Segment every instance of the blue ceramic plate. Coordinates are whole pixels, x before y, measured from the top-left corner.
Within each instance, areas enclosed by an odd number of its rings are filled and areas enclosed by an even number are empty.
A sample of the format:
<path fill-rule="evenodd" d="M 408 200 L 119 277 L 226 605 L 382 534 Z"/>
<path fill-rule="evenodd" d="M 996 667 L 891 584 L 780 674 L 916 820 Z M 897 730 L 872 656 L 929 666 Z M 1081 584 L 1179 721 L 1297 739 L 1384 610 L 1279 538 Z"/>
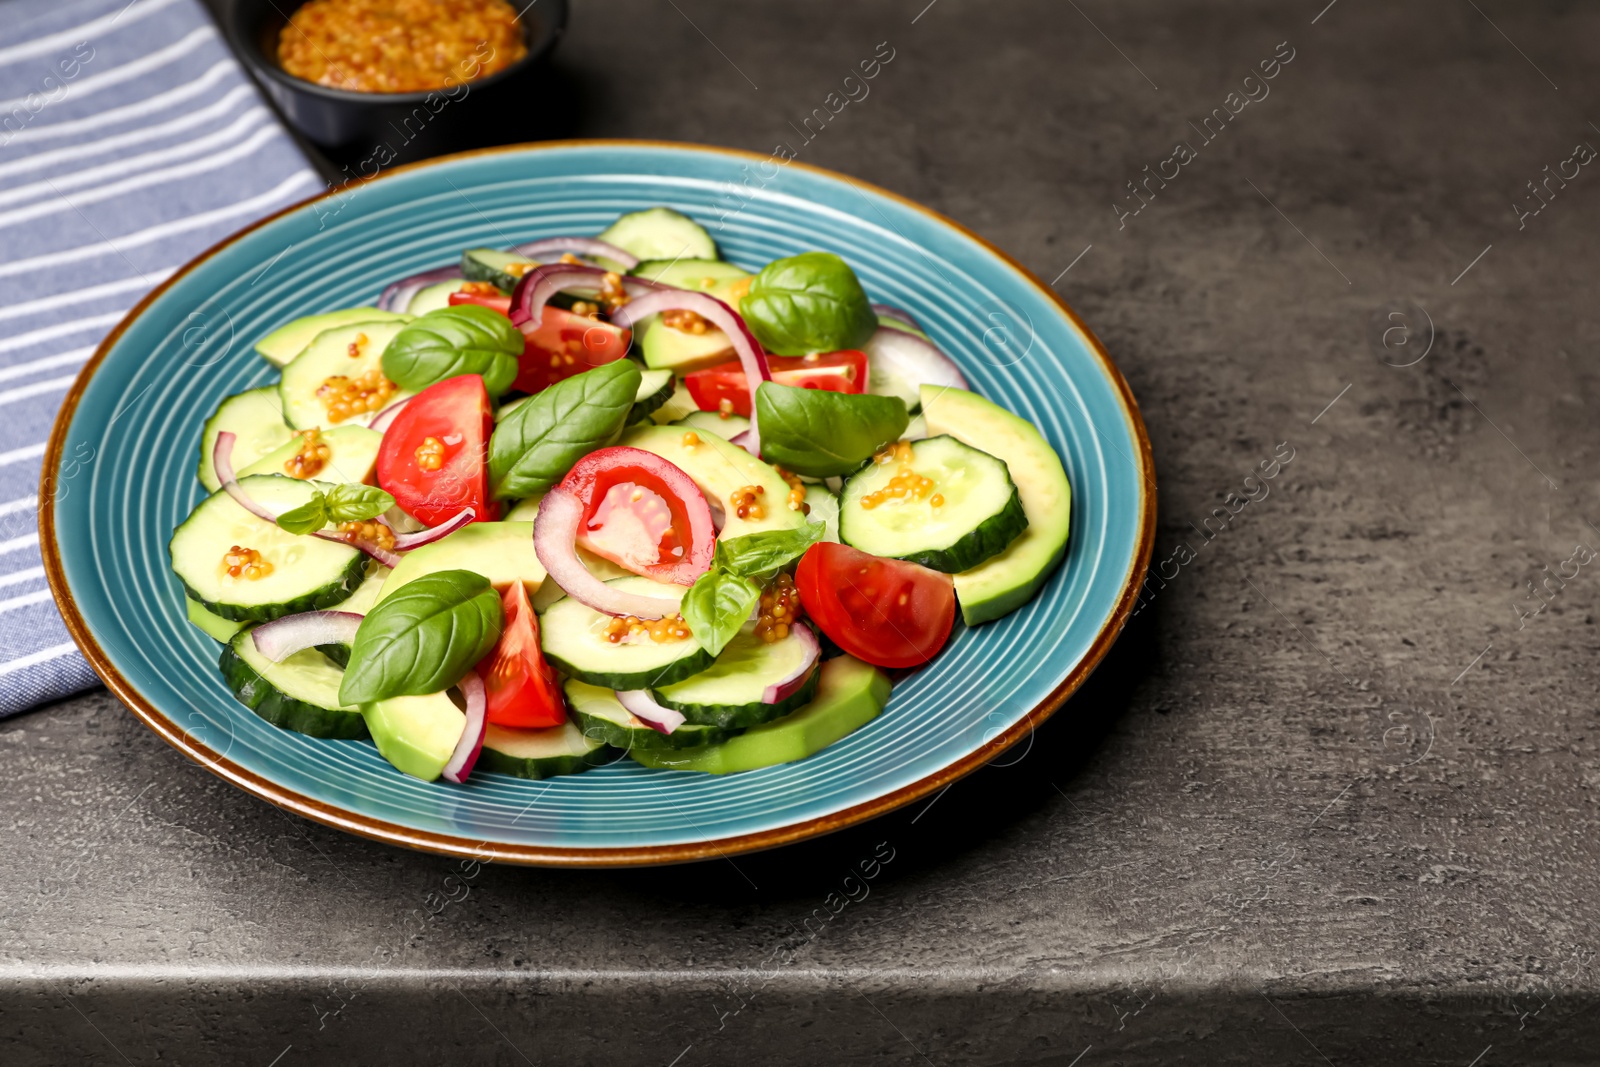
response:
<path fill-rule="evenodd" d="M 1128 387 L 1094 337 L 1047 287 L 999 251 L 947 219 L 881 189 L 794 162 L 780 168 L 739 152 L 654 142 L 575 142 L 505 148 L 435 160 L 290 208 L 218 245 L 169 279 L 121 323 L 80 376 L 55 425 L 46 464 L 55 491 L 41 491 L 41 527 L 51 585 L 73 635 L 106 684 L 162 737 L 242 788 L 311 818 L 374 838 L 434 851 L 537 864 L 598 865 L 673 862 L 763 848 L 828 832 L 902 806 L 971 771 L 1023 738 L 1085 679 L 1119 632 L 1150 556 L 1155 510 L 1149 442 Z M 960 364 L 975 389 L 1035 423 L 1063 458 L 1074 494 L 1067 560 L 1034 601 L 1005 619 L 957 634 L 933 664 L 899 683 L 884 714 L 848 738 L 801 762 L 725 777 L 642 768 L 630 761 L 542 783 L 478 773 L 466 787 L 424 783 L 395 772 L 369 743 L 315 740 L 274 728 L 234 701 L 218 676 L 218 646 L 186 622 L 181 587 L 168 569 L 167 538 L 204 494 L 194 474 L 201 423 L 223 397 L 277 378 L 250 346 L 268 330 L 296 316 L 369 302 L 394 278 L 454 260 L 464 246 L 504 246 L 544 236 L 597 233 L 621 212 L 666 203 L 704 222 L 731 260 L 749 268 L 811 248 L 838 252 L 855 268 L 873 299 L 908 309 Z"/>

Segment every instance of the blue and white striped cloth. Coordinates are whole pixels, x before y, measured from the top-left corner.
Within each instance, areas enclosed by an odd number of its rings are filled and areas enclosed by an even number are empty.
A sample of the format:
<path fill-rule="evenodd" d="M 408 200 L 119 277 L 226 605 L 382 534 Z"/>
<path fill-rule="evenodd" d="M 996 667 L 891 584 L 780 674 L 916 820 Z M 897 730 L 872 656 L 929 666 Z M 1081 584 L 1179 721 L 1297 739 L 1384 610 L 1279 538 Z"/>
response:
<path fill-rule="evenodd" d="M 51 5 L 28 0 L 0 0 L 0 717 L 88 688 L 97 680 L 71 642 L 45 584 L 35 522 L 40 466 L 53 416 L 79 368 L 131 305 L 195 254 L 254 219 L 316 191 L 320 181 L 237 64 L 197 0 L 75 0 Z"/>

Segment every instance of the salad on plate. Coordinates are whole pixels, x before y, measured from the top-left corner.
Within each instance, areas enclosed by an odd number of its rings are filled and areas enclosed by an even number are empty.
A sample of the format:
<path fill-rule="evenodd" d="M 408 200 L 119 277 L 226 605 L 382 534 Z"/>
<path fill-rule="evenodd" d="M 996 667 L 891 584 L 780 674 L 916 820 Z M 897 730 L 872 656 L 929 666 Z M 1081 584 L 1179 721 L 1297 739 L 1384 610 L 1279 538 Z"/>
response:
<path fill-rule="evenodd" d="M 424 780 L 463 783 L 476 770 L 533 778 L 576 773 L 626 756 L 647 767 L 729 774 L 803 759 L 849 735 L 884 711 L 894 678 L 931 661 L 950 638 L 958 609 L 968 628 L 1000 618 L 1027 603 L 1064 558 L 1071 492 L 1059 457 L 1032 424 L 972 392 L 958 367 L 905 312 L 873 302 L 846 261 L 814 250 L 748 270 L 723 259 L 707 231 L 683 213 L 659 207 L 624 215 L 597 237 L 552 237 L 505 249 L 467 248 L 457 263 L 395 281 L 373 305 L 311 314 L 277 327 L 255 345 L 279 381 L 225 398 L 201 428 L 197 477 L 209 493 L 174 532 L 168 550 L 193 623 L 223 645 L 219 669 L 232 694 L 271 724 L 315 738 L 370 740 L 395 769 Z"/>

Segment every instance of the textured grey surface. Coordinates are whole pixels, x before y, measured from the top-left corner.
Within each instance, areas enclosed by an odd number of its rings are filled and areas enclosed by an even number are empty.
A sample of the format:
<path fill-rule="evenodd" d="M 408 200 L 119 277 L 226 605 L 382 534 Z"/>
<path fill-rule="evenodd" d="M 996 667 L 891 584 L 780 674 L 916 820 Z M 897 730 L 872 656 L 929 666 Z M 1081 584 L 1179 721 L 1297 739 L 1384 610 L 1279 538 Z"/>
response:
<path fill-rule="evenodd" d="M 481 1063 L 1338 1063 L 1592 1063 L 1597 1036 L 1596 653 L 1600 571 L 1585 565 L 1530 619 L 1527 585 L 1600 538 L 1594 463 L 1600 170 L 1586 166 L 1521 230 L 1512 201 L 1599 131 L 1592 125 L 1600 14 L 1593 6 L 1504 2 L 996 3 L 751 5 L 639 2 L 578 5 L 561 60 L 573 132 L 771 147 L 885 39 L 896 58 L 800 155 L 916 198 L 985 234 L 1059 288 L 1100 335 L 1134 386 L 1154 441 L 1162 494 L 1157 561 L 1187 544 L 1195 556 L 1152 596 L 1103 669 L 1012 765 L 984 770 L 923 807 L 811 844 L 727 862 L 653 871 L 571 872 L 486 868 L 462 882 L 455 862 L 372 844 L 281 814 L 184 761 L 103 693 L 5 722 L 0 1033 L 10 1063 L 279 1063 L 415 1061 L 453 1051 Z M 1210 145 L 1189 130 L 1285 40 L 1295 57 Z M 1121 231 L 1113 202 L 1182 138 L 1198 155 Z M 1258 496 L 1207 543 L 1191 525 L 1246 491 Z M 1244 480 L 1283 441 L 1295 451 L 1263 497 Z M 877 875 L 835 914 L 846 875 L 864 861 Z"/>

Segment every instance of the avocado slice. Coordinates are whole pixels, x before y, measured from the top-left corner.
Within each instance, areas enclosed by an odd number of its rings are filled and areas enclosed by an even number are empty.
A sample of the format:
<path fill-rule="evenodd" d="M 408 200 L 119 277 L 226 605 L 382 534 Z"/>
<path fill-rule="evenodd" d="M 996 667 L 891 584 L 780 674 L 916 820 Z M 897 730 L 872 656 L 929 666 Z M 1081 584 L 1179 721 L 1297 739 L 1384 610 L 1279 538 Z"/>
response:
<path fill-rule="evenodd" d="M 317 481 L 357 483 L 367 482 L 372 476 L 383 434 L 360 426 L 337 426 L 321 431 L 321 441 L 330 447 L 330 455 L 323 468 L 314 477 Z M 240 478 L 255 474 L 287 474 L 286 463 L 299 452 L 305 440 L 297 434 L 288 442 L 238 472 Z"/>
<path fill-rule="evenodd" d="M 229 642 L 237 632 L 247 623 L 226 619 L 211 612 L 198 602 L 186 595 L 185 600 L 188 620 L 207 635 L 220 642 Z"/>
<path fill-rule="evenodd" d="M 1029 601 L 1064 558 L 1069 528 L 1071 489 L 1058 455 L 1031 423 L 973 393 L 948 387 L 924 385 L 919 390 L 929 435 L 947 434 L 1004 461 L 1017 488 L 1029 524 L 1004 551 L 971 569 L 954 575 L 955 589 L 966 625 L 973 626 L 1002 617 Z"/>
<path fill-rule="evenodd" d="M 847 655 L 823 662 L 819 687 L 813 700 L 788 716 L 760 725 L 726 741 L 697 748 L 652 750 L 636 748 L 629 754 L 647 767 L 725 774 L 781 764 L 805 758 L 838 741 L 875 718 L 890 699 L 891 683 L 885 672 Z"/>
<path fill-rule="evenodd" d="M 465 727 L 466 717 L 445 692 L 416 696 L 399 696 L 362 705 L 361 713 L 380 754 L 400 771 L 426 781 L 437 779 L 450 759 Z"/>
<path fill-rule="evenodd" d="M 320 333 L 337 327 L 361 323 L 395 321 L 410 322 L 412 315 L 367 307 L 336 310 L 295 319 L 266 335 L 255 346 L 255 350 L 269 362 L 280 368 L 288 364 Z"/>
<path fill-rule="evenodd" d="M 736 358 L 730 341 L 723 331 L 712 328 L 699 335 L 663 325 L 659 316 L 651 316 L 641 327 L 636 338 L 639 349 L 648 367 L 655 369 L 671 369 L 680 373 L 699 369 Z M 700 259 L 686 259 L 675 261 L 646 261 L 630 272 L 636 276 L 681 288 L 707 293 L 737 309 L 752 276 L 740 268 L 724 262 Z"/>
<path fill-rule="evenodd" d="M 704 495 L 724 511 L 726 521 L 718 537 L 725 539 L 765 530 L 799 528 L 806 520 L 802 512 L 787 507 L 789 487 L 774 468 L 727 441 L 708 432 L 697 432 L 692 446 L 684 443 L 687 430 L 678 426 L 642 425 L 625 432 L 618 444 L 641 449 L 666 459 L 687 473 Z M 736 490 L 753 485 L 761 488 L 765 515 L 761 518 L 740 518 L 730 509 L 729 498 Z"/>
<path fill-rule="evenodd" d="M 532 521 L 502 521 L 498 522 L 473 522 L 437 541 L 408 552 L 385 582 L 376 602 L 381 601 L 407 583 L 428 574 L 446 570 L 465 569 L 486 577 L 496 589 L 503 590 L 516 580 L 523 582 L 530 596 L 536 594 L 545 581 L 546 573 L 535 552 L 532 536 Z"/>

